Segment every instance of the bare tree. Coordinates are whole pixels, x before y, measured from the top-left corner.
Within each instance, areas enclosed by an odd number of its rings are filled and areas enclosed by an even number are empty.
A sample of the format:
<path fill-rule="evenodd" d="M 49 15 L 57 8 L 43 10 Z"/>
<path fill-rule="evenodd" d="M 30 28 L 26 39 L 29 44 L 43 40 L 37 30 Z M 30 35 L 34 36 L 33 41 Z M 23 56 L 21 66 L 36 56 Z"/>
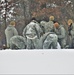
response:
<path fill-rule="evenodd" d="M 24 0 L 24 15 L 25 19 L 26 23 L 25 21 L 26 24 L 30 21 L 31 17 L 31 11 L 30 7 L 31 3 L 30 0 Z"/>

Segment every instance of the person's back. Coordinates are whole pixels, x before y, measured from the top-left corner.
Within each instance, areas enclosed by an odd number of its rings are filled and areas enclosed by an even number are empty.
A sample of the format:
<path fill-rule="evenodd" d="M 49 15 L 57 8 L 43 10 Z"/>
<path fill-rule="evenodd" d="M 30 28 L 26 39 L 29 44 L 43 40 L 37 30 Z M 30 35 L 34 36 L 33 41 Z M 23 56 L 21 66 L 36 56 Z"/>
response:
<path fill-rule="evenodd" d="M 54 26 L 54 21 L 53 23 L 54 19 L 54 16 L 50 16 L 49 18 L 49 22 L 46 22 L 45 27 L 45 33 L 52 32 L 53 32 Z"/>
<path fill-rule="evenodd" d="M 18 36 L 13 36 L 10 40 L 10 49 L 26 49 L 26 39 L 24 37 L 20 36 L 16 35 Z"/>
<path fill-rule="evenodd" d="M 37 22 L 38 21 L 33 20 L 24 28 L 23 32 L 23 36 L 27 39 L 27 49 L 37 49 L 38 47 L 38 42 L 42 32 L 42 30 Z"/>
<path fill-rule="evenodd" d="M 45 33 L 50 32 L 54 31 L 53 30 L 54 25 L 52 21 L 50 21 L 46 23 L 45 29 Z"/>
<path fill-rule="evenodd" d="M 56 34 L 52 32 L 47 32 L 49 33 L 45 33 L 40 39 L 40 44 L 39 42 L 41 49 L 52 49 L 50 48 L 54 49 L 57 49 L 57 42 L 58 38 Z"/>
<path fill-rule="evenodd" d="M 18 33 L 14 26 L 15 25 L 11 25 L 15 23 L 13 22 L 11 22 L 11 23 L 5 30 L 6 39 L 7 43 L 7 47 L 9 47 L 10 39 L 12 37 L 16 35 L 18 35 Z"/>
<path fill-rule="evenodd" d="M 28 35 L 33 35 L 33 34 L 38 36 L 38 38 L 40 38 L 42 31 L 42 30 L 37 22 L 32 21 L 24 28 L 23 32 L 23 36 L 26 37 Z"/>

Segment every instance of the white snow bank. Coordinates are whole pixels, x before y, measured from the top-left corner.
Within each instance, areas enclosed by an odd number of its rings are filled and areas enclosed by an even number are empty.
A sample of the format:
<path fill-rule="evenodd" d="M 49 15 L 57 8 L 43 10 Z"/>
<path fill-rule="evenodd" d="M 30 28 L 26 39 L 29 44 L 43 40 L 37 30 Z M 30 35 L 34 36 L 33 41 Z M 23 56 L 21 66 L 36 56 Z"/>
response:
<path fill-rule="evenodd" d="M 0 51 L 0 74 L 74 74 L 74 50 L 46 50 L 42 51 L 44 50 L 38 50 L 40 51 L 36 50 L 21 50 L 23 51 L 19 50 L 20 51 L 13 50 L 15 51 L 11 50 L 7 50 L 3 51 Z"/>

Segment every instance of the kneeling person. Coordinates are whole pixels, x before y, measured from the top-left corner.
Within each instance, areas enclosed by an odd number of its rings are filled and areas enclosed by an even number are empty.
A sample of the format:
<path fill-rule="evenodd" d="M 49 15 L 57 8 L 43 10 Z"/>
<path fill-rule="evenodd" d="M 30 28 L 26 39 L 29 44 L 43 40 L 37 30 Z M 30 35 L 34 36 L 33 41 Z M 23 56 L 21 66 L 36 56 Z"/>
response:
<path fill-rule="evenodd" d="M 43 49 L 52 49 L 50 48 L 54 49 L 57 49 L 57 44 L 58 38 L 56 34 L 52 32 L 47 32 L 49 33 L 44 34 L 41 39 L 40 42 L 43 44 L 41 44 Z"/>
<path fill-rule="evenodd" d="M 10 40 L 10 49 L 26 49 L 26 42 L 25 38 L 24 38 L 21 36 L 13 36 Z"/>

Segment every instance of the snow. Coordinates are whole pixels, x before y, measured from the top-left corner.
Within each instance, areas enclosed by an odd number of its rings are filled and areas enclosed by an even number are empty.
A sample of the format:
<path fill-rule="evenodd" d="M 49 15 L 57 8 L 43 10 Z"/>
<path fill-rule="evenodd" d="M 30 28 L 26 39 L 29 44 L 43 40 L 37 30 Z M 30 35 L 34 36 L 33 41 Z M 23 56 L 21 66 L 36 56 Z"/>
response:
<path fill-rule="evenodd" d="M 74 5 L 72 3 L 71 7 L 73 8 Z"/>
<path fill-rule="evenodd" d="M 13 13 L 15 11 L 11 10 L 10 9 L 9 13 Z"/>
<path fill-rule="evenodd" d="M 6 10 L 1 10 L 1 13 L 4 13 L 5 11 Z"/>
<path fill-rule="evenodd" d="M 18 50 L 20 51 L 13 50 L 15 51 L 11 50 L 3 50 L 5 51 L 0 51 L 0 74 L 74 74 L 74 57 L 73 59 L 74 55 L 74 50 Z"/>
<path fill-rule="evenodd" d="M 16 4 L 17 7 L 19 4 Z"/>
<path fill-rule="evenodd" d="M 66 2 L 69 3 L 73 3 L 70 1 Z"/>
<path fill-rule="evenodd" d="M 52 3 L 51 6 L 52 7 L 58 7 L 56 4 Z"/>
<path fill-rule="evenodd" d="M 55 8 L 53 7 L 58 7 L 58 5 L 54 2 L 52 3 L 46 3 L 46 7 L 49 8 L 50 7 Z M 73 2 L 70 0 L 66 1 L 63 2 L 67 5 L 66 6 L 70 4 L 71 4 L 72 9 L 73 7 Z"/>
<path fill-rule="evenodd" d="M 9 2 L 12 0 L 7 0 Z"/>
<path fill-rule="evenodd" d="M 5 0 L 1 0 L 1 2 L 5 2 Z"/>
<path fill-rule="evenodd" d="M 72 4 L 72 1 L 68 0 L 70 1 L 67 1 L 66 5 L 71 4 Z"/>
<path fill-rule="evenodd" d="M 57 41 L 57 49 L 61 49 L 61 47 L 59 43 Z"/>
<path fill-rule="evenodd" d="M 49 7 L 53 7 L 51 8 L 55 7 L 59 7 L 58 6 L 57 4 L 54 3 L 56 2 L 49 4 L 51 3 L 48 3 L 46 5 L 47 9 Z"/>
<path fill-rule="evenodd" d="M 7 21 L 13 17 L 13 15 L 12 15 L 14 12 L 15 6 L 14 8 L 14 3 L 10 4 L 12 5 L 8 5 L 8 4 L 7 2 L 8 7 L 7 5 L 7 11 L 8 9 L 7 13 L 5 9 L 6 9 L 6 5 L 5 0 L 1 0 L 2 4 L 0 5 L 3 7 L 1 11 L 0 10 L 1 14 L 1 18 L 4 18 L 6 13 L 6 21 Z M 7 0 L 8 2 L 10 1 L 12 0 Z"/>
<path fill-rule="evenodd" d="M 6 12 L 3 12 L 3 16 L 5 13 Z"/>
<path fill-rule="evenodd" d="M 16 7 L 12 7 L 11 10 L 14 10 L 15 8 Z"/>

